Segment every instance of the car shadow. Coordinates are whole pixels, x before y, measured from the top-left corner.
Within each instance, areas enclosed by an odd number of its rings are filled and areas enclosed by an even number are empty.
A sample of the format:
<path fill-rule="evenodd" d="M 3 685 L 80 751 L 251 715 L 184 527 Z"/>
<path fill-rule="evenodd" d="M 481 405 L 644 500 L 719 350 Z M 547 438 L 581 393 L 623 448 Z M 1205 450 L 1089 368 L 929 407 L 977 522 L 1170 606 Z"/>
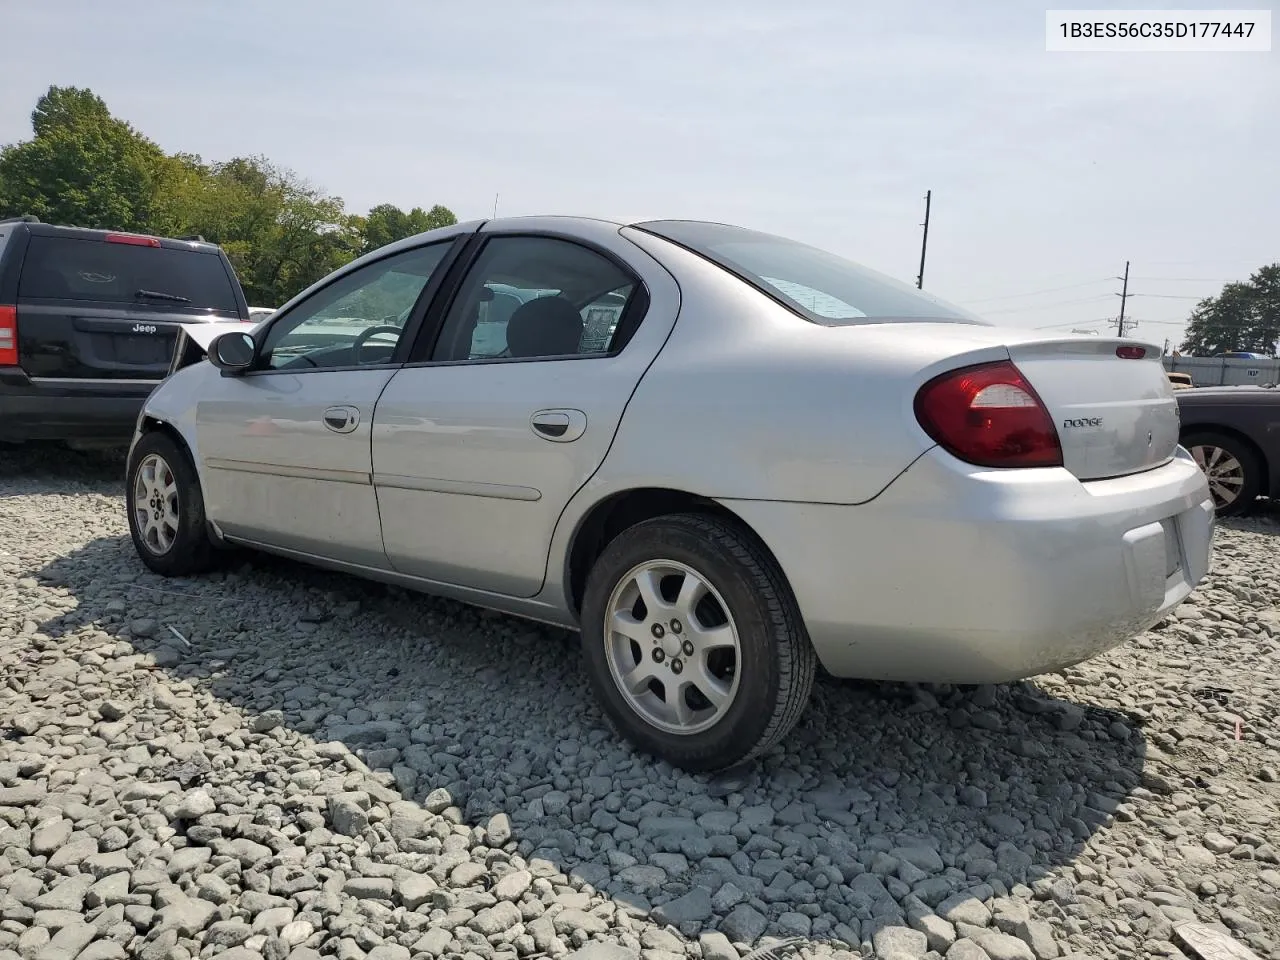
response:
<path fill-rule="evenodd" d="M 401 799 L 439 811 L 439 789 L 447 790 L 462 822 L 482 828 L 496 812 L 509 815 L 518 852 L 547 861 L 636 916 L 648 914 L 692 937 L 718 921 L 706 916 L 704 887 L 721 914 L 736 897 L 768 916 L 767 936 L 790 936 L 807 916 L 811 937 L 867 942 L 879 926 L 904 922 L 900 902 L 911 892 L 930 907 L 967 888 L 984 897 L 1006 895 L 1008 884 L 1029 884 L 1071 863 L 1092 834 L 1109 823 L 1136 787 L 1158 788 L 1144 770 L 1146 743 L 1138 720 L 1118 712 L 1055 698 L 1033 683 L 972 690 L 819 681 L 809 710 L 785 743 L 748 769 L 694 776 L 635 753 L 608 729 L 583 677 L 575 634 L 271 557 L 246 553 L 226 573 L 168 581 L 146 572 L 126 536 L 98 539 L 24 574 L 68 593 L 77 606 L 38 625 L 56 649 L 58 639 L 92 627 L 129 644 L 172 678 L 202 688 L 251 718 L 279 709 L 284 727 L 308 741 L 340 741 Z M 262 789 L 248 780 L 264 774 L 245 769 L 245 792 Z"/>

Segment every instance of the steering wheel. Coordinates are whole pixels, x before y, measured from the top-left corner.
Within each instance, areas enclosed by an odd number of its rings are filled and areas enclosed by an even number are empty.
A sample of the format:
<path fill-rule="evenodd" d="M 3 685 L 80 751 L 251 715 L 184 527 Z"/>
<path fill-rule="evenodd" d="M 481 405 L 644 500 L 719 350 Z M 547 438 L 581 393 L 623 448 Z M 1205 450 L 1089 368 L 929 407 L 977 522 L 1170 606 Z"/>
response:
<path fill-rule="evenodd" d="M 392 333 L 399 337 L 403 332 L 403 327 L 388 325 L 380 325 L 367 328 L 356 337 L 352 344 L 352 352 L 354 361 L 358 364 L 366 362 L 361 359 L 361 353 L 367 342 L 375 336 L 384 333 Z"/>

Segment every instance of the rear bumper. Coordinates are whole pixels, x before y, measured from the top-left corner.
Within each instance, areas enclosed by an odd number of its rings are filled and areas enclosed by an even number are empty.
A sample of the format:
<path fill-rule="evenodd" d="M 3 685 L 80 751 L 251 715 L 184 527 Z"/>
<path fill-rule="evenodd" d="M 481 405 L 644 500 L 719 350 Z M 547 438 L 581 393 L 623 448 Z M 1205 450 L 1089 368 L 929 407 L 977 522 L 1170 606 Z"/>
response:
<path fill-rule="evenodd" d="M 1151 626 L 1183 600 L 1208 572 L 1214 523 L 1213 508 L 1204 476 L 1181 447 L 1173 462 L 1133 477 L 1082 483 L 1064 470 L 991 471 L 968 467 L 938 449 L 926 454 L 873 501 L 855 506 L 724 500 L 724 504 L 753 526 L 774 552 L 791 584 L 821 663 L 836 676 L 915 682 L 991 683 L 1011 681 L 1061 669 L 1098 655 Z"/>
<path fill-rule="evenodd" d="M 128 443 L 146 399 L 159 381 L 127 381 L 117 382 L 97 380 L 87 382 L 30 380 L 20 368 L 0 368 L 0 440 L 14 442 L 33 440 L 72 440 Z"/>

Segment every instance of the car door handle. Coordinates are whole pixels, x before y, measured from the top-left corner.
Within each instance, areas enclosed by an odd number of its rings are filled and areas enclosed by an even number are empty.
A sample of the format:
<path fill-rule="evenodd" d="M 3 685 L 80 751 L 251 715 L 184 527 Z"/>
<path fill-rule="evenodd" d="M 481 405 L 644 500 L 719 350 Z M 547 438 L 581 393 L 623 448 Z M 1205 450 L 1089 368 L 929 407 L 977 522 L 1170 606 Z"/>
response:
<path fill-rule="evenodd" d="M 564 408 L 536 411 L 531 418 L 531 426 L 535 433 L 542 438 L 555 442 L 570 442 L 579 438 L 584 434 L 587 424 L 586 414 L 580 410 Z"/>
<path fill-rule="evenodd" d="M 360 421 L 360 414 L 358 408 L 352 406 L 342 405 L 327 408 L 323 414 L 323 422 L 328 429 L 338 433 L 349 433 L 356 429 Z"/>

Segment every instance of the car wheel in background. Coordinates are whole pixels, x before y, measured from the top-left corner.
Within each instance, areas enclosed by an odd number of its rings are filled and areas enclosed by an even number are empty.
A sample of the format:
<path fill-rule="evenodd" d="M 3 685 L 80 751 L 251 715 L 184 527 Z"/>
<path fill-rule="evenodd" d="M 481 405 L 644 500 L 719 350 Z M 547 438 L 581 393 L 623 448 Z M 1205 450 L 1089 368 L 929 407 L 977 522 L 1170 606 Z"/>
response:
<path fill-rule="evenodd" d="M 589 573 L 582 610 L 582 643 L 591 685 L 610 720 L 626 738 L 642 750 L 689 771 L 719 770 L 753 759 L 777 744 L 795 725 L 807 703 L 815 675 L 816 657 L 787 584 L 774 562 L 754 539 L 730 523 L 706 515 L 680 514 L 650 519 L 627 529 L 610 542 Z"/>
<path fill-rule="evenodd" d="M 127 467 L 126 501 L 129 526 L 135 549 L 142 560 L 152 571 L 165 576 L 182 576 L 204 572 L 216 565 L 217 552 L 208 534 L 201 490 L 194 466 L 183 447 L 165 432 L 156 431 L 143 436 L 132 450 Z"/>
<path fill-rule="evenodd" d="M 1230 435 L 1213 432 L 1195 432 L 1183 437 L 1182 442 L 1207 476 L 1217 515 L 1224 518 L 1241 515 L 1249 509 L 1261 491 L 1262 467 L 1258 456 L 1248 444 Z"/>

